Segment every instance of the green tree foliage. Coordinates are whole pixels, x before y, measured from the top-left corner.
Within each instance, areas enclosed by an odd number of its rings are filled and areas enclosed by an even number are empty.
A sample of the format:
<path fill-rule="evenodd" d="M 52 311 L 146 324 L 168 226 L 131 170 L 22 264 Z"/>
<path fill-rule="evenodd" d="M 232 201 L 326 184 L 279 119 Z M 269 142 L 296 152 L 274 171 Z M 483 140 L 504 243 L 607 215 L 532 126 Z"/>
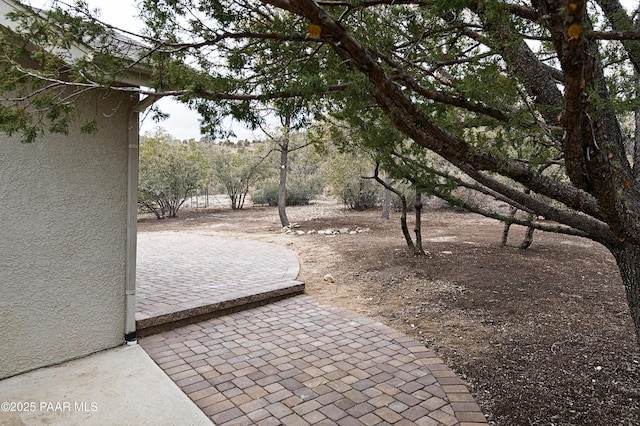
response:
<path fill-rule="evenodd" d="M 227 194 L 231 200 L 231 209 L 243 209 L 243 207 L 248 193 L 252 185 L 264 179 L 269 174 L 268 164 L 264 161 L 266 156 L 259 151 L 242 148 L 233 148 L 217 146 L 210 146 L 205 149 L 210 175 L 213 182 L 220 184 L 225 188 Z"/>
<path fill-rule="evenodd" d="M 369 131 L 386 120 L 406 139 L 368 139 L 369 146 L 407 171 L 406 175 L 419 190 L 454 184 L 494 196 L 533 216 L 533 220 L 524 220 L 474 205 L 466 205 L 478 213 L 538 229 L 581 236 L 603 244 L 616 258 L 625 287 L 630 310 L 640 341 L 640 141 L 629 137 L 636 123 L 630 118 L 638 107 L 635 76 L 640 70 L 640 26 L 618 0 L 568 0 L 514 1 L 510 0 L 356 1 L 270 0 L 243 2 L 180 0 L 148 0 L 141 5 L 148 29 L 140 41 L 145 43 L 132 60 L 88 18 L 90 11 L 80 5 L 67 12 L 56 9 L 44 24 L 23 19 L 24 40 L 65 49 L 73 43 L 91 43 L 97 53 L 65 68 L 36 49 L 25 49 L 37 66 L 25 67 L 3 41 L 1 60 L 6 81 L 25 96 L 14 99 L 10 110 L 0 111 L 2 130 L 32 135 L 52 121 L 52 130 L 63 130 L 69 98 L 55 91 L 66 77 L 82 90 L 106 86 L 134 66 L 144 64 L 153 71 L 149 84 L 156 95 L 176 95 L 203 114 L 203 125 L 212 132 L 226 114 L 257 124 L 262 119 L 252 104 L 278 103 L 281 115 L 289 104 L 311 113 L 337 114 Z M 422 151 L 432 151 L 449 164 L 443 169 L 423 161 Z M 35 92 L 26 93 L 25 76 L 40 82 Z M 110 90 L 133 90 L 116 84 Z"/>
<path fill-rule="evenodd" d="M 332 194 L 340 199 L 342 203 L 354 210 L 365 210 L 374 207 L 378 202 L 382 194 L 380 185 L 371 180 L 366 178 L 373 175 L 375 168 L 375 160 L 365 152 L 359 149 L 341 150 L 332 145 L 328 145 L 324 150 L 325 160 L 322 164 L 322 173 Z"/>
<path fill-rule="evenodd" d="M 160 129 L 141 138 L 139 157 L 138 203 L 142 210 L 154 213 L 158 219 L 177 216 L 179 210 L 191 192 L 204 184 L 207 170 L 207 166 L 204 156 L 194 143 L 185 144 L 175 140 L 168 134 Z"/>

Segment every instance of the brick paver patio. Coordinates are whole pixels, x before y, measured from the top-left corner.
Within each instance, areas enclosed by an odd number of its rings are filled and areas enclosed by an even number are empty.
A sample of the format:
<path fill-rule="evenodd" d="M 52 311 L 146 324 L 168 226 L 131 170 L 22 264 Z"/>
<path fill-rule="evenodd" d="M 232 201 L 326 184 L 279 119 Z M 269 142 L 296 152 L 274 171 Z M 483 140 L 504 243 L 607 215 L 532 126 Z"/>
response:
<path fill-rule="evenodd" d="M 338 308 L 319 305 L 316 299 L 306 294 L 180 327 L 140 339 L 140 344 L 177 385 L 218 425 L 453 425 L 468 426 L 486 424 L 484 416 L 463 382 L 432 351 L 405 335 L 380 323 Z M 185 302 L 179 291 L 205 296 L 209 290 L 223 298 L 238 291 L 238 282 L 242 281 L 243 291 L 258 292 L 267 282 L 266 275 L 280 280 L 284 275 L 291 285 L 296 285 L 297 261 L 287 249 L 269 244 L 219 239 L 195 234 L 151 233 L 141 235 L 142 246 L 148 245 L 149 251 L 139 251 L 139 261 L 148 265 L 138 271 L 138 279 L 150 282 L 146 306 L 163 306 L 161 310 L 171 310 L 171 301 Z M 193 257 L 181 252 L 178 261 L 174 255 L 189 246 L 199 253 Z M 184 260 L 188 272 L 176 275 L 175 266 Z M 153 288 L 171 287 L 154 299 Z M 226 276 L 229 288 L 217 280 Z M 217 269 L 233 272 L 216 274 Z M 241 276 L 254 277 L 245 281 Z"/>
<path fill-rule="evenodd" d="M 174 232 L 155 232 L 138 234 L 136 286 L 136 318 L 138 330 L 255 302 L 303 291 L 305 285 L 295 280 L 299 271 L 299 264 L 294 253 L 282 246 L 254 241 L 241 241 L 194 234 Z"/>

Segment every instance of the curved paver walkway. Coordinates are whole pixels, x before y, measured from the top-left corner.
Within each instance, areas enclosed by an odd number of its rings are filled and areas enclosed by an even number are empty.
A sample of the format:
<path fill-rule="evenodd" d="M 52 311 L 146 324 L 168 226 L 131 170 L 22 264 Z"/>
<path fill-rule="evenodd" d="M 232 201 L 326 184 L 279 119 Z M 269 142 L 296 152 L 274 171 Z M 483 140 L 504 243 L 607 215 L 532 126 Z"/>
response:
<path fill-rule="evenodd" d="M 379 323 L 337 308 L 322 306 L 312 296 L 298 296 L 264 306 L 213 319 L 144 338 L 139 342 L 156 362 L 217 425 L 456 425 L 484 425 L 484 417 L 465 385 L 432 351 L 405 335 Z"/>
<path fill-rule="evenodd" d="M 155 361 L 210 418 L 217 425 L 435 425 L 453 425 L 468 426 L 486 424 L 484 416 L 463 382 L 432 351 L 405 335 L 380 323 L 338 308 L 319 305 L 314 297 L 302 295 L 181 327 L 139 339 L 140 344 Z M 149 287 L 138 289 L 153 304 L 170 310 L 171 303 L 186 303 L 206 296 L 209 291 L 221 297 L 239 291 L 258 292 L 272 280 L 293 282 L 299 264 L 294 254 L 284 247 L 249 241 L 239 241 L 182 233 L 149 233 L 139 235 L 138 283 Z M 192 294 L 182 298 L 181 292 L 195 292 L 197 297 Z M 193 288 L 194 283 L 205 283 Z"/>
<path fill-rule="evenodd" d="M 254 241 L 226 239 L 204 235 L 176 232 L 138 233 L 136 285 L 136 318 L 139 329 L 202 314 L 236 305 L 241 301 L 246 304 L 267 297 L 275 297 L 303 291 L 305 285 L 295 280 L 299 271 L 299 264 L 293 252 L 279 245 Z"/>

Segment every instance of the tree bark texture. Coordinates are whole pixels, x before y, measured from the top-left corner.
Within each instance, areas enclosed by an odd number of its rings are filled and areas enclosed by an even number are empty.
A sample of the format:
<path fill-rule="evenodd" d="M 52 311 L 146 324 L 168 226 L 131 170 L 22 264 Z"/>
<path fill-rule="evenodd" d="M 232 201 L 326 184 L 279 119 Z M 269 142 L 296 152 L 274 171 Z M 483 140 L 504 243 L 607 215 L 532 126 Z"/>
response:
<path fill-rule="evenodd" d="M 611 250 L 615 258 L 620 271 L 625 291 L 630 314 L 634 325 L 637 340 L 640 344 L 640 247 L 635 245 L 623 243 Z"/>
<path fill-rule="evenodd" d="M 633 148 L 632 152 L 633 158 L 633 171 L 636 182 L 640 183 L 640 107 L 636 107 L 634 114 L 635 127 L 634 132 L 632 143 Z M 640 73 L 636 72 L 636 96 L 640 96 Z"/>

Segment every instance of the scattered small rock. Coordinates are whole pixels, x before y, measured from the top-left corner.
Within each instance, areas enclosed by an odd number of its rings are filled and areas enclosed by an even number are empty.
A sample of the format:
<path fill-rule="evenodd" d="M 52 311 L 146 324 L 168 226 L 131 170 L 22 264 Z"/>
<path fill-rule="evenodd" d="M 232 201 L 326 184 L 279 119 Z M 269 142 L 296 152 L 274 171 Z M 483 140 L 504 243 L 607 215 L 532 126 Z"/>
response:
<path fill-rule="evenodd" d="M 300 225 L 296 223 L 293 223 L 288 226 L 282 228 L 282 232 L 285 234 L 308 235 L 316 234 L 329 236 L 344 235 L 354 235 L 365 232 L 369 232 L 371 228 L 366 228 L 356 227 L 355 230 L 351 230 L 347 227 L 343 228 L 330 229 L 318 230 L 313 229 L 308 231 L 296 230 L 294 228 L 300 228 Z"/>
<path fill-rule="evenodd" d="M 323 281 L 329 282 L 330 283 L 334 283 L 335 281 L 332 275 L 331 274 L 327 274 L 323 277 Z"/>
<path fill-rule="evenodd" d="M 292 229 L 301 227 L 300 226 L 300 225 L 296 223 L 292 223 L 287 226 L 283 227 L 282 230 L 285 234 L 288 234 L 292 233 Z"/>

